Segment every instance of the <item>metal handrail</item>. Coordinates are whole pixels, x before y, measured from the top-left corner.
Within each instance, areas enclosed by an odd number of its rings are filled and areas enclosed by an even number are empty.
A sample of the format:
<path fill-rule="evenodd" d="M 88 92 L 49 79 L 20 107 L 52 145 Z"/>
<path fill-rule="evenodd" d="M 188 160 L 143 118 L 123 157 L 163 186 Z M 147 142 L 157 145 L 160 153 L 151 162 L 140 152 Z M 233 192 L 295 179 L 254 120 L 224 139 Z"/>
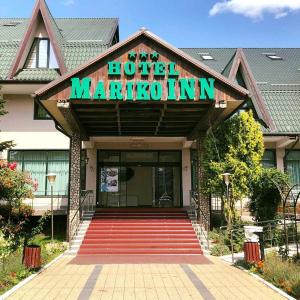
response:
<path fill-rule="evenodd" d="M 75 230 L 73 232 L 69 232 L 69 241 L 71 241 L 73 239 L 77 232 L 80 224 L 82 222 L 83 216 L 85 209 L 84 209 L 86 206 L 86 200 L 89 199 L 89 202 L 87 206 L 88 208 L 87 212 L 88 211 L 92 211 L 94 207 L 94 205 L 95 204 L 91 203 L 91 195 L 93 195 L 93 190 L 82 190 L 80 193 L 80 201 L 79 206 L 77 209 L 70 222 L 70 227 L 68 228 L 73 228 L 75 227 Z M 75 221 L 77 222 L 74 225 L 73 223 Z"/>
<path fill-rule="evenodd" d="M 208 232 L 209 230 L 209 222 L 207 216 L 205 215 L 198 202 L 198 193 L 192 190 L 190 192 L 190 210 L 193 211 L 194 214 L 197 220 L 197 222 L 200 226 L 201 233 L 204 237 L 207 243 L 208 251 L 210 247 L 209 238 Z M 198 211 L 201 215 L 201 216 L 204 220 L 205 221 L 204 224 L 199 224 L 199 222 Z M 200 225 L 204 225 L 204 229 L 202 226 Z"/>

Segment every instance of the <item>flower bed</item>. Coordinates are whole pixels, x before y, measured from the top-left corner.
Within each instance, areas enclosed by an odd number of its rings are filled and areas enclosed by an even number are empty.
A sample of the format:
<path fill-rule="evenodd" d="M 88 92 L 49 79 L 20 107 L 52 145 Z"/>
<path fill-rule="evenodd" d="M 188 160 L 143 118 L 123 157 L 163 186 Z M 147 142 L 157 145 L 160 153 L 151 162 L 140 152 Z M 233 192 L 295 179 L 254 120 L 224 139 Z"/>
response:
<path fill-rule="evenodd" d="M 300 299 L 300 261 L 295 259 L 284 260 L 274 252 L 267 255 L 265 261 L 254 264 L 247 264 L 243 261 L 238 262 L 237 264 L 247 269 L 251 272 L 260 275 L 264 279 L 297 299 Z"/>
<path fill-rule="evenodd" d="M 32 274 L 39 270 L 30 270 L 25 268 L 22 263 L 22 249 L 20 248 L 5 259 L 5 262 L 0 264 L 0 295 L 4 293 L 18 283 Z M 47 264 L 59 255 L 66 250 L 67 246 L 64 242 L 56 240 L 55 239 L 54 244 L 51 244 L 49 237 L 42 234 L 35 236 L 34 242 L 41 245 L 42 253 L 42 266 Z"/>

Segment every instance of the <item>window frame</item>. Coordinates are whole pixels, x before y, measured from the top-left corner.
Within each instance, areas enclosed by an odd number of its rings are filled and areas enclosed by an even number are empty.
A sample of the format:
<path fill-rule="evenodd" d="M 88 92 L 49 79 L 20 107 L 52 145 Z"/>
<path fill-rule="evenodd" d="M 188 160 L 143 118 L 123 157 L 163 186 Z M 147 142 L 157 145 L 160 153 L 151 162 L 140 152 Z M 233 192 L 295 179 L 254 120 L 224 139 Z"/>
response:
<path fill-rule="evenodd" d="M 274 163 L 273 167 L 269 167 L 272 168 L 277 168 L 277 156 L 276 149 L 273 149 L 267 148 L 264 150 L 264 154 L 266 151 L 271 152 L 274 154 Z M 261 163 L 263 166 L 263 161 L 264 161 L 262 157 Z M 262 166 L 265 168 L 267 167 Z"/>
<path fill-rule="evenodd" d="M 25 62 L 25 69 L 49 69 L 50 63 L 50 39 L 48 38 L 43 38 L 35 37 L 34 39 L 31 47 L 29 53 Z M 41 40 L 46 40 L 47 42 L 47 67 L 39 67 L 39 59 L 40 45 L 40 41 L 43 41 Z M 27 67 L 28 60 L 29 60 L 35 46 L 37 47 L 36 54 L 36 60 L 35 67 L 33 67 L 31 68 Z"/>
<path fill-rule="evenodd" d="M 48 115 L 48 117 L 39 117 L 38 114 L 38 109 L 40 108 L 44 109 L 40 104 L 35 101 L 34 102 L 34 110 L 33 119 L 36 120 L 52 120 L 51 116 L 46 112 Z"/>

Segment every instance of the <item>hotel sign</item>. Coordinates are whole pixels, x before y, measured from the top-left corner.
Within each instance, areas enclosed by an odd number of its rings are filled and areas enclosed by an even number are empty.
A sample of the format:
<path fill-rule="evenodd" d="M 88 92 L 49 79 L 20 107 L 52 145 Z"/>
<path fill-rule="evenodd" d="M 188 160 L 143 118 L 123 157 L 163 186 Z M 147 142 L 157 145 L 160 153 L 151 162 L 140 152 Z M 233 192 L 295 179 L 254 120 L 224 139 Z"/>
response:
<path fill-rule="evenodd" d="M 178 70 L 175 62 L 167 62 L 159 61 L 159 53 L 155 52 L 149 53 L 143 51 L 139 53 L 131 50 L 128 54 L 128 61 L 124 63 L 117 61 L 110 61 L 107 65 L 107 80 L 100 80 L 94 83 L 92 78 L 86 77 L 81 80 L 77 77 L 71 78 L 71 89 L 70 100 L 96 100 L 103 101 L 107 100 L 122 101 L 159 101 L 163 100 L 172 101 L 189 101 L 214 100 L 215 95 L 214 78 L 191 78 L 181 77 L 180 71 Z"/>

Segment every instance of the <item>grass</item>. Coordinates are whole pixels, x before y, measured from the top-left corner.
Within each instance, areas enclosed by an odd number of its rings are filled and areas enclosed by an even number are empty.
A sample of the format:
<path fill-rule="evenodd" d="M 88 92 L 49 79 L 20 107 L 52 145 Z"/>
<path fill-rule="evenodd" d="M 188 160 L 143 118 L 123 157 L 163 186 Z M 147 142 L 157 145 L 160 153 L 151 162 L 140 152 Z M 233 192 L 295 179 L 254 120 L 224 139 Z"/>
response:
<path fill-rule="evenodd" d="M 18 283 L 29 276 L 39 270 L 29 270 L 24 267 L 22 263 L 22 249 L 20 248 L 6 259 L 4 263 L 0 263 L 0 295 L 1 295 Z M 64 243 L 65 239 L 65 226 L 62 221 L 55 224 L 54 233 L 55 233 L 53 246 L 51 243 L 51 238 L 49 234 L 49 226 L 47 226 L 48 230 L 46 230 L 44 234 L 40 234 L 35 237 L 32 242 L 41 246 L 41 266 L 44 266 L 58 256 L 64 251 L 66 247 Z"/>
<path fill-rule="evenodd" d="M 300 299 L 300 261 L 292 258 L 284 260 L 274 252 L 267 255 L 265 261 L 259 264 L 247 264 L 244 262 L 240 262 L 239 265 L 253 272 L 258 274 L 267 281 L 271 283 L 297 299 Z"/>

